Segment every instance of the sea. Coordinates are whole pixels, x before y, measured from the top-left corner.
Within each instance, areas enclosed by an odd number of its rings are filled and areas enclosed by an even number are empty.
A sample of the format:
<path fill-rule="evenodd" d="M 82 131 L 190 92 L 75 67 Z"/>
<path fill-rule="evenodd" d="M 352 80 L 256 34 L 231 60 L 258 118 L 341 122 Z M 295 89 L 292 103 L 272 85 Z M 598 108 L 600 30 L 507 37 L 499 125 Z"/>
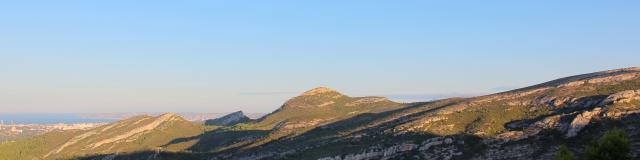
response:
<path fill-rule="evenodd" d="M 112 122 L 117 120 L 115 119 L 105 119 L 93 118 L 81 117 L 82 114 L 70 113 L 0 113 L 0 123 L 7 124 L 51 124 L 64 123 L 68 124 L 79 123 L 91 123 Z"/>

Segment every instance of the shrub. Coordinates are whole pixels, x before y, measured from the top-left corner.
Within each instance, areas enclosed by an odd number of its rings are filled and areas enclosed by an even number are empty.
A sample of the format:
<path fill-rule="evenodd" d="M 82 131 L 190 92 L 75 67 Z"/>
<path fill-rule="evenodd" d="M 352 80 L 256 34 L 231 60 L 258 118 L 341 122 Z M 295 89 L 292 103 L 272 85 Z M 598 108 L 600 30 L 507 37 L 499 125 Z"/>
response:
<path fill-rule="evenodd" d="M 587 149 L 585 155 L 587 160 L 630 160 L 631 158 L 630 153 L 631 145 L 629 140 L 623 131 L 619 129 L 614 129 L 607 132 L 601 137 L 598 140 L 593 142 Z"/>
<path fill-rule="evenodd" d="M 575 159 L 574 155 L 565 145 L 561 145 L 558 151 L 558 152 L 554 158 L 554 160 L 573 160 Z"/>

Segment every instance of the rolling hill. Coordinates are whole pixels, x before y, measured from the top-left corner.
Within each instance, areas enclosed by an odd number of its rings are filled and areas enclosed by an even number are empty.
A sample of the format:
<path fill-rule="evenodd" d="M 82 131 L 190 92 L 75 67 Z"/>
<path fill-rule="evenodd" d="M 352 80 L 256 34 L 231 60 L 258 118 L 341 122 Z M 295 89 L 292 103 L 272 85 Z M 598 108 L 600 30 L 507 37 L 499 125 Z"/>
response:
<path fill-rule="evenodd" d="M 202 126 L 194 124 L 172 113 L 168 113 L 156 117 L 146 116 L 138 116 L 85 131 L 75 131 L 53 132 L 40 136 L 31 139 L 0 145 L 0 159 L 59 159 L 100 154 L 117 153 L 121 153 L 152 150 L 153 151 L 177 151 L 184 150 L 187 146 L 174 145 L 171 147 L 162 147 L 174 138 L 193 136 L 201 133 L 205 130 Z"/>
<path fill-rule="evenodd" d="M 277 110 L 259 119 L 214 127 L 197 125 L 170 114 L 154 117 L 136 117 L 86 131 L 71 131 L 48 134 L 10 144 L 0 145 L 0 157 L 15 157 L 19 159 L 49 159 L 64 158 L 93 159 L 99 158 L 120 159 L 312 159 L 335 160 L 390 159 L 551 159 L 561 145 L 565 144 L 578 155 L 584 154 L 586 145 L 607 131 L 617 127 L 628 134 L 633 145 L 632 157 L 640 158 L 640 68 L 623 68 L 568 77 L 510 91 L 483 96 L 467 98 L 453 98 L 417 103 L 397 103 L 382 97 L 351 97 L 329 88 L 321 87 L 310 90 L 288 100 Z"/>

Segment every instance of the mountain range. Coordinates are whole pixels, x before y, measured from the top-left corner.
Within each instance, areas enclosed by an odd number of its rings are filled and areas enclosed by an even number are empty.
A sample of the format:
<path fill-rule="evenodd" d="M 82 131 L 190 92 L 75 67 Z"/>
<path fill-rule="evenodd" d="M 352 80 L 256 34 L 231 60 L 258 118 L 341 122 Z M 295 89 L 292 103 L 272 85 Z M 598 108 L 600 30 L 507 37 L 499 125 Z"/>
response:
<path fill-rule="evenodd" d="M 393 159 L 551 159 L 562 144 L 579 155 L 584 154 L 586 145 L 607 131 L 616 128 L 623 130 L 632 142 L 632 157 L 640 157 L 640 68 L 634 67 L 590 73 L 562 78 L 524 88 L 493 94 L 468 98 L 452 98 L 412 103 L 398 103 L 383 97 L 350 97 L 330 88 L 321 87 L 310 90 L 288 100 L 279 109 L 258 119 L 250 119 L 241 112 L 206 121 L 204 125 L 190 122 L 175 114 L 169 113 L 156 116 L 137 116 L 87 130 L 74 130 L 53 132 L 27 139 L 0 145 L 0 159 L 208 159 L 311 159 L 334 160 Z"/>

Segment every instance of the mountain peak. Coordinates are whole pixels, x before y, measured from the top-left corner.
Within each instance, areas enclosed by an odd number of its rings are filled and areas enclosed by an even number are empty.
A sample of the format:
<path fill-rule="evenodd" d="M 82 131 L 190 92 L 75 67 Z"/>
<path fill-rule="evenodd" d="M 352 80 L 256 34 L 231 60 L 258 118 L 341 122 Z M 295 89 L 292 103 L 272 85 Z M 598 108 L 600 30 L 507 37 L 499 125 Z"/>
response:
<path fill-rule="evenodd" d="M 229 126 L 250 121 L 251 119 L 245 115 L 244 114 L 242 111 L 238 111 L 234 112 L 219 118 L 207 120 L 205 122 L 206 125 L 212 125 L 225 126 Z"/>
<path fill-rule="evenodd" d="M 303 93 L 302 95 L 305 96 L 311 96 L 320 94 L 329 93 L 339 93 L 335 90 L 330 88 L 324 87 L 319 87 L 312 89 Z"/>
<path fill-rule="evenodd" d="M 161 119 L 183 119 L 182 117 L 175 113 L 169 112 L 167 113 L 165 113 L 156 117 L 156 118 Z"/>

